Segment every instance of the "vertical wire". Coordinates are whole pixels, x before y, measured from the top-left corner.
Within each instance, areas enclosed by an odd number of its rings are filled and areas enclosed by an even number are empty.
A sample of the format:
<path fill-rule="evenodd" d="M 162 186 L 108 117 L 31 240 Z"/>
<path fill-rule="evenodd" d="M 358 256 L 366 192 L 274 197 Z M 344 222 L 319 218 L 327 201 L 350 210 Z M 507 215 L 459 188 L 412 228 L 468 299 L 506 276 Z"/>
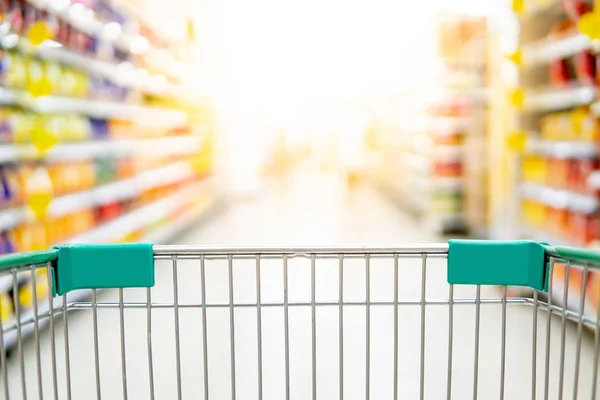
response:
<path fill-rule="evenodd" d="M 95 368 L 96 390 L 96 394 L 97 400 L 101 399 L 100 373 L 99 356 L 98 326 L 97 293 L 96 289 L 92 289 L 92 316 L 94 339 L 94 350 Z"/>
<path fill-rule="evenodd" d="M 370 396 L 370 255 L 366 253 L 365 258 L 366 292 L 366 372 L 365 399 L 369 400 Z"/>
<path fill-rule="evenodd" d="M 36 268 L 33 264 L 31 267 L 32 297 L 33 301 L 34 334 L 34 338 L 36 354 L 37 381 L 38 389 L 38 399 L 43 400 L 42 374 L 41 365 L 40 342 L 39 331 L 39 312 L 37 294 L 37 289 Z"/>
<path fill-rule="evenodd" d="M 205 256 L 201 254 L 200 263 L 201 269 L 202 311 L 202 323 L 203 327 L 202 338 L 203 362 L 204 382 L 204 396 L 205 400 L 209 400 L 209 385 L 208 364 L 208 360 L 207 325 L 206 291 L 205 268 Z"/>
<path fill-rule="evenodd" d="M 420 306 L 421 310 L 420 353 L 420 387 L 419 391 L 420 395 L 420 399 L 424 399 L 425 391 L 425 332 L 426 322 L 425 324 L 426 310 L 425 304 L 426 296 L 426 277 L 427 257 L 427 253 L 422 253 L 422 266 L 421 289 L 421 293 Z"/>
<path fill-rule="evenodd" d="M 71 400 L 71 383 L 70 360 L 70 353 L 68 323 L 68 305 L 67 296 L 66 294 L 62 296 L 63 316 L 64 347 L 65 365 L 66 388 L 66 392 L 67 400 Z"/>
<path fill-rule="evenodd" d="M 555 259 L 552 256 L 550 259 L 548 277 L 547 313 L 546 337 L 545 350 L 545 356 L 544 379 L 544 400 L 548 400 L 549 396 L 549 387 L 550 365 L 551 333 L 552 311 L 553 281 L 553 272 Z"/>
<path fill-rule="evenodd" d="M 174 315 L 174 319 L 176 360 L 176 368 L 177 390 L 177 398 L 181 400 L 182 398 L 181 365 L 181 361 L 179 323 L 179 306 L 178 285 L 177 264 L 177 260 L 176 256 L 172 256 L 173 282 Z"/>
<path fill-rule="evenodd" d="M 339 301 L 338 305 L 339 309 L 339 326 L 338 330 L 339 336 L 338 340 L 339 342 L 339 399 L 342 400 L 344 396 L 344 337 L 343 333 L 344 325 L 343 298 L 343 277 L 344 279 L 343 270 L 343 255 L 338 255 L 339 261 Z"/>
<path fill-rule="evenodd" d="M 48 292 L 49 316 L 49 330 L 51 350 L 52 384 L 53 382 L 53 398 L 58 399 L 57 369 L 56 364 L 56 345 L 55 338 L 54 315 L 54 301 L 52 285 L 53 280 L 51 263 L 47 263 L 46 268 L 46 275 L 49 289 Z"/>
<path fill-rule="evenodd" d="M 532 374 L 531 378 L 532 380 L 532 385 L 531 389 L 532 397 L 531 395 L 532 400 L 536 400 L 536 396 L 537 366 L 537 335 L 538 313 L 538 291 L 534 289 L 533 296 L 533 315 L 532 338 Z"/>
<path fill-rule="evenodd" d="M 27 398 L 27 392 L 26 383 L 25 366 L 23 350 L 22 325 L 21 314 L 20 299 L 17 275 L 17 273 L 15 269 L 12 270 L 13 286 L 13 294 L 15 311 L 15 315 L 17 326 L 17 350 L 19 358 L 19 362 L 21 377 L 21 388 L 24 400 L 28 399 Z"/>
<path fill-rule="evenodd" d="M 454 285 L 450 283 L 449 288 L 449 323 L 448 332 L 448 352 L 447 375 L 447 400 L 450 400 L 452 397 L 452 375 L 453 353 L 453 317 L 454 295 L 453 293 L 454 289 Z"/>
<path fill-rule="evenodd" d="M 285 362 L 285 373 L 286 395 L 286 400 L 290 400 L 290 388 L 289 345 L 289 318 L 288 295 L 288 260 L 287 255 L 283 255 L 283 274 L 284 296 L 284 334 L 285 342 L 284 340 Z"/>
<path fill-rule="evenodd" d="M 152 343 L 152 311 L 151 292 L 151 288 L 147 288 L 146 290 L 147 304 L 146 302 L 147 311 L 146 315 L 147 319 L 147 348 L 148 366 L 148 370 L 150 393 L 150 399 L 154 400 L 155 395 L 154 386 L 153 356 Z"/>
<path fill-rule="evenodd" d="M 598 370 L 600 353 L 600 294 L 598 297 L 596 321 L 596 328 L 594 346 L 594 355 L 592 371 L 592 400 L 596 400 L 597 390 L 597 383 L 599 378 L 598 374 Z"/>
<path fill-rule="evenodd" d="M 576 355 L 575 358 L 575 367 L 573 389 L 573 400 L 576 400 L 578 397 L 579 373 L 580 365 L 581 347 L 583 322 L 585 303 L 586 291 L 588 272 L 589 267 L 587 263 L 584 266 L 582 283 L 581 286 L 581 297 L 579 307 L 579 315 L 577 331 Z"/>
<path fill-rule="evenodd" d="M 398 284 L 398 254 L 394 254 L 394 263 L 393 261 L 394 269 L 394 395 L 393 399 L 396 400 L 398 399 L 398 338 L 398 297 L 399 293 Z"/>
<path fill-rule="evenodd" d="M 7 365 L 5 344 L 4 337 L 4 322 L 2 319 L 1 311 L 0 314 L 0 369 L 2 373 L 2 377 L 4 388 L 5 399 L 9 399 L 10 395 L 9 393 L 7 368 L 5 366 Z M 2 308 L 2 296 L 0 296 L 0 311 Z"/>
<path fill-rule="evenodd" d="M 316 392 L 317 377 L 316 370 L 316 297 L 315 299 L 316 293 L 315 260 L 315 254 L 311 254 L 311 312 L 312 344 L 311 348 L 312 352 L 311 359 L 312 383 L 312 400 L 316 400 L 317 397 Z"/>
<path fill-rule="evenodd" d="M 479 353 L 479 349 L 480 333 L 479 335 L 480 327 L 480 319 L 481 297 L 481 286 L 477 284 L 476 289 L 476 304 L 475 327 L 474 362 L 474 370 L 473 393 L 473 400 L 477 399 L 478 395 L 478 375 Z"/>
<path fill-rule="evenodd" d="M 261 276 L 260 255 L 256 254 L 256 287 L 257 309 L 257 361 L 258 395 L 258 399 L 262 400 L 263 396 L 263 379 L 262 372 L 263 374 L 262 357 L 262 309 L 261 305 L 262 301 L 261 296 Z"/>
<path fill-rule="evenodd" d="M 506 322 L 507 292 L 507 287 L 503 285 L 502 306 L 502 311 L 501 344 L 501 365 L 500 388 L 500 399 L 503 400 L 504 399 L 505 385 L 505 378 L 506 356 Z"/>
<path fill-rule="evenodd" d="M 569 278 L 570 266 L 570 261 L 568 261 L 565 268 L 565 272 L 563 292 L 563 299 L 561 321 L 561 337 L 559 377 L 558 390 L 558 399 L 562 400 L 563 396 L 564 382 L 565 350 L 566 334 L 566 326 L 567 322 L 566 317 L 568 305 Z"/>
<path fill-rule="evenodd" d="M 234 311 L 233 288 L 233 260 L 232 255 L 228 255 L 228 266 L 229 288 L 229 305 L 230 327 L 230 353 L 231 375 L 231 386 L 232 400 L 236 400 L 236 382 L 235 359 L 235 325 L 234 327 L 235 319 Z"/>
<path fill-rule="evenodd" d="M 127 400 L 127 377 L 126 360 L 125 337 L 125 330 L 124 311 L 123 292 L 123 288 L 119 288 L 119 303 L 120 323 L 121 357 L 122 381 L 122 385 L 123 399 Z"/>

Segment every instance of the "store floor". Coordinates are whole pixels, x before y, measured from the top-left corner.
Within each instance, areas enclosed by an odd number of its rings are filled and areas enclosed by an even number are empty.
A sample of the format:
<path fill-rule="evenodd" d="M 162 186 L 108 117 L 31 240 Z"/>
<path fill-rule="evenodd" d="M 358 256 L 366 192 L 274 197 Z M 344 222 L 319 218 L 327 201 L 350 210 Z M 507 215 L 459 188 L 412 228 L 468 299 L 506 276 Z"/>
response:
<path fill-rule="evenodd" d="M 418 229 L 414 221 L 368 186 L 348 191 L 337 177 L 307 174 L 290 177 L 288 183 L 271 183 L 266 191 L 255 198 L 238 202 L 177 240 L 177 244 L 198 244 L 216 246 L 301 246 L 390 245 L 441 240 Z M 316 394 L 319 399 L 339 398 L 340 372 L 343 368 L 343 398 L 365 400 L 367 391 L 366 370 L 370 368 L 369 394 L 372 399 L 393 399 L 394 382 L 394 307 L 382 305 L 370 307 L 370 341 L 366 337 L 366 306 L 344 306 L 343 330 L 339 330 L 339 258 L 316 261 L 315 292 L 316 302 L 331 302 L 333 306 L 318 306 L 315 313 L 316 357 Z M 421 291 L 423 259 L 399 259 L 398 291 L 401 301 L 417 303 L 398 307 L 398 399 L 419 399 L 422 350 L 424 354 L 425 399 L 446 399 L 447 383 L 449 306 L 427 305 L 422 325 Z M 171 307 L 152 309 L 152 364 L 156 399 L 176 399 L 178 375 L 183 399 L 202 399 L 205 391 L 202 310 L 199 306 L 178 309 L 180 370 L 177 366 L 176 315 Z M 236 399 L 257 399 L 260 388 L 264 399 L 286 399 L 284 307 L 262 307 L 261 317 L 262 357 L 262 388 L 258 376 L 258 331 L 256 307 L 236 307 L 234 317 Z M 206 302 L 225 305 L 207 309 L 208 391 L 212 400 L 232 398 L 229 287 L 228 260 L 205 260 Z M 532 365 L 532 307 L 510 305 L 507 318 L 505 399 L 531 399 Z M 291 399 L 312 399 L 312 309 L 309 305 L 289 308 L 289 394 Z M 71 385 L 73 399 L 88 399 L 96 396 L 92 313 L 88 310 L 68 314 Z M 502 308 L 495 303 L 481 306 L 478 382 L 479 399 L 498 398 L 501 381 Z M 453 308 L 452 399 L 472 398 L 474 377 L 475 309 L 472 305 L 458 305 Z M 146 308 L 124 310 L 127 392 L 131 399 L 150 399 Z M 123 398 L 119 310 L 98 309 L 100 376 L 102 399 Z M 177 261 L 177 296 L 180 304 L 198 303 L 202 300 L 200 260 Z M 394 291 L 394 259 L 370 259 L 369 294 L 371 302 L 392 300 Z M 311 300 L 311 260 L 301 256 L 288 259 L 287 293 L 289 302 Z M 234 303 L 256 303 L 256 259 L 232 261 Z M 264 304 L 284 301 L 283 260 L 263 259 L 260 268 L 261 299 Z M 342 294 L 345 301 L 366 301 L 365 259 L 345 259 Z M 448 297 L 444 259 L 426 259 L 426 299 L 431 301 Z M 160 260 L 156 272 L 157 285 L 152 291 L 152 301 L 169 303 L 174 300 L 172 260 Z M 585 331 L 581 350 L 580 398 L 590 398 L 593 336 Z M 57 389 L 60 400 L 66 398 L 63 319 L 56 320 Z M 557 397 L 560 356 L 560 320 L 553 321 L 550 379 L 552 399 Z M 50 360 L 50 338 L 46 329 L 41 336 L 41 362 L 44 398 L 52 398 L 53 384 Z M 565 398 L 572 398 L 576 342 L 574 325 L 567 326 Z M 25 344 L 24 359 L 29 399 L 37 398 L 35 342 L 29 337 Z M 537 377 L 538 398 L 542 399 L 546 317 L 539 311 Z M 18 353 L 9 360 L 11 398 L 21 398 Z M 125 302 L 146 302 L 146 289 L 125 290 Z M 474 287 L 455 287 L 454 298 L 474 297 Z M 118 301 L 116 290 L 99 293 L 99 302 Z M 499 297 L 495 288 L 483 288 L 482 297 Z M 425 328 L 423 351 L 421 345 L 421 326 Z M 340 339 L 343 335 L 343 351 L 340 359 Z M 370 353 L 370 363 L 366 362 L 367 347 Z"/>

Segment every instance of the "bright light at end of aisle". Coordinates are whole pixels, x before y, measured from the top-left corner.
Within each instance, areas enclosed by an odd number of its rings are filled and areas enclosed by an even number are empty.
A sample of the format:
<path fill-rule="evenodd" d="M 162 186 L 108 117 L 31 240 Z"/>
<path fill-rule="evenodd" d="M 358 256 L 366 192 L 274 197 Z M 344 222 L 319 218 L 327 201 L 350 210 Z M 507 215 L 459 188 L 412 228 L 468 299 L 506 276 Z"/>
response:
<path fill-rule="evenodd" d="M 228 2 L 225 11 L 225 74 L 228 86 L 226 113 L 230 142 L 247 141 L 249 133 L 253 135 L 252 141 L 265 142 L 267 133 L 256 127 L 266 124 L 276 125 L 295 141 L 299 133 L 310 139 L 335 135 L 342 142 L 362 139 L 351 133 L 346 134 L 349 113 L 358 111 L 364 113 L 374 98 L 411 86 L 415 96 L 423 96 L 422 89 L 433 73 L 435 52 L 433 21 L 434 8 L 418 2 L 410 4 L 410 9 L 402 2 L 387 0 L 354 2 L 309 0 L 300 2 L 282 2 L 275 0 L 259 0 L 251 2 Z M 230 155 L 238 163 L 245 158 L 262 159 L 250 155 L 247 146 L 236 146 L 242 153 Z M 240 124 L 230 121 L 243 117 L 247 123 Z M 254 144 L 253 148 L 264 150 L 264 146 Z M 252 168 L 257 174 L 261 166 L 256 165 Z"/>

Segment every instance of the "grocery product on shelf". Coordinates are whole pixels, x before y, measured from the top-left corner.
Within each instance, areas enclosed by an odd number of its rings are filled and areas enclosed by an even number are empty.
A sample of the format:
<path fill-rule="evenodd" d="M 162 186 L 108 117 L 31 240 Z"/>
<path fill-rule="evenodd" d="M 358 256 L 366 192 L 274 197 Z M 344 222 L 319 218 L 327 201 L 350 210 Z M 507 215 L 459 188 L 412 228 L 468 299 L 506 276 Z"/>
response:
<path fill-rule="evenodd" d="M 522 63 L 518 63 L 518 86 L 524 100 L 522 106 L 514 102 L 512 110 L 518 122 L 516 127 L 527 139 L 522 154 L 515 158 L 518 172 L 512 196 L 519 210 L 509 222 L 519 227 L 518 238 L 550 242 L 554 245 L 571 245 L 579 247 L 595 246 L 600 236 L 600 201 L 597 190 L 590 183 L 600 167 L 598 155 L 599 128 L 594 104 L 598 79 L 597 56 L 590 40 L 579 31 L 579 19 L 592 9 L 592 2 L 578 0 L 550 2 L 544 9 L 530 7 L 526 18 L 520 18 L 519 52 L 522 56 Z M 553 285 L 556 298 L 552 301 L 574 310 L 579 307 L 584 277 L 582 272 L 569 270 L 568 266 L 558 265 Z M 599 296 L 591 286 L 598 278 L 591 273 L 585 277 L 587 289 L 586 300 Z M 561 304 L 563 300 L 565 275 L 569 273 L 568 304 Z M 586 301 L 586 315 L 596 315 L 595 303 Z"/>
<path fill-rule="evenodd" d="M 184 95 L 189 91 L 174 79 L 169 68 L 150 68 L 145 51 L 158 46 L 169 59 L 168 43 L 155 43 L 150 31 L 141 31 L 138 19 L 134 14 L 122 10 L 112 1 L 64 1 L 60 12 L 51 2 L 12 0 L 0 0 L 0 17 L 3 22 L 2 40 L 3 47 L 0 51 L 0 254 L 42 249 L 64 242 L 105 242 L 127 240 L 152 240 L 172 225 L 182 226 L 181 219 L 186 215 L 191 219 L 199 214 L 198 207 L 192 211 L 195 194 L 211 197 L 212 191 L 206 182 L 212 166 L 212 111 L 204 104 L 196 103 Z M 36 276 L 35 288 L 30 276 L 19 277 L 19 287 L 21 312 L 31 313 L 33 293 L 40 299 L 47 298 L 47 275 Z M 13 318 L 12 287 L 6 287 L 0 278 L 0 313 L 5 324 Z M 84 14 L 89 17 L 85 25 L 75 16 Z"/>

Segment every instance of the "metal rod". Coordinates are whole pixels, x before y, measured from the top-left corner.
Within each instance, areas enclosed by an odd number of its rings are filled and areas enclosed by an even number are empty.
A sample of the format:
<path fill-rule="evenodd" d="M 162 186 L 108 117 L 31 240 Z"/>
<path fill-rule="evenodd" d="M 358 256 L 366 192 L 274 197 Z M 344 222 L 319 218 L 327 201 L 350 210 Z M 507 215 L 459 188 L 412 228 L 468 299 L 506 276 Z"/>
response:
<path fill-rule="evenodd" d="M 228 257 L 228 266 L 229 288 L 229 301 L 230 331 L 230 353 L 231 375 L 231 394 L 232 400 L 236 400 L 236 382 L 235 359 L 235 323 L 233 292 L 233 258 L 230 254 Z"/>
<path fill-rule="evenodd" d="M 431 255 L 439 254 L 444 255 L 448 253 L 448 243 L 429 244 L 413 244 L 405 246 L 383 247 L 367 247 L 357 248 L 345 247 L 321 248 L 299 247 L 285 248 L 287 247 L 275 248 L 248 248 L 226 247 L 218 248 L 203 246 L 153 245 L 153 251 L 155 255 L 166 255 L 171 256 L 175 254 L 188 255 L 221 255 L 225 256 L 250 255 L 253 257 L 257 254 L 262 255 L 288 255 L 288 257 L 305 256 L 309 258 L 312 255 L 339 255 L 356 254 L 375 255 L 382 254 L 392 256 L 397 253 L 400 254 L 411 254 L 416 256 L 420 256 L 424 253 Z"/>
<path fill-rule="evenodd" d="M 39 312 L 37 294 L 37 288 L 36 269 L 35 265 L 32 265 L 30 270 L 31 272 L 32 295 L 33 305 L 34 327 L 34 338 L 36 354 L 37 383 L 38 387 L 38 398 L 42 400 L 43 398 L 42 376 L 41 363 L 40 344 L 38 316 Z"/>
<path fill-rule="evenodd" d="M 423 400 L 425 395 L 425 333 L 426 323 L 425 319 L 426 315 L 426 306 L 425 302 L 426 290 L 426 280 L 427 254 L 423 252 L 422 257 L 422 263 L 421 270 L 422 268 L 421 285 L 421 303 L 420 307 L 421 311 L 420 350 L 420 387 L 419 391 L 420 395 L 420 399 Z"/>
<path fill-rule="evenodd" d="M 597 384 L 599 377 L 598 371 L 600 354 L 600 296 L 598 296 L 598 301 L 596 306 L 597 312 L 596 319 L 594 349 L 594 355 L 592 371 L 592 400 L 595 400 L 597 395 Z"/>
<path fill-rule="evenodd" d="M 537 377 L 537 335 L 538 313 L 538 291 L 534 289 L 533 296 L 534 303 L 533 308 L 533 315 L 532 338 L 532 383 L 531 390 L 532 394 L 531 399 L 536 400 L 536 393 L 537 389 L 536 385 Z"/>
<path fill-rule="evenodd" d="M 125 321 L 124 317 L 123 296 L 123 288 L 119 288 L 119 303 L 120 323 L 121 357 L 122 381 L 122 385 L 123 399 L 127 400 L 127 375 L 126 360 L 125 337 Z"/>
<path fill-rule="evenodd" d="M 49 291 L 48 289 L 49 321 L 49 330 L 51 353 L 51 366 L 52 372 L 53 394 L 53 399 L 58 399 L 58 386 L 56 360 L 56 349 L 54 319 L 54 301 L 52 285 L 53 280 L 52 271 L 52 267 L 50 263 L 46 263 L 46 275 L 48 283 Z"/>
<path fill-rule="evenodd" d="M 181 400 L 182 398 L 181 364 L 180 342 L 179 327 L 179 301 L 178 290 L 177 267 L 177 259 L 174 255 L 172 258 L 173 279 L 174 315 L 175 340 L 176 362 L 177 395 L 177 399 Z"/>
<path fill-rule="evenodd" d="M 344 396 L 344 337 L 343 333 L 344 327 L 343 296 L 344 296 L 343 285 L 344 274 L 343 267 L 343 256 L 340 254 L 338 264 L 339 262 L 339 324 L 338 329 L 339 339 L 338 337 L 339 345 L 339 399 L 342 400 Z"/>
<path fill-rule="evenodd" d="M 578 396 L 579 377 L 580 363 L 581 352 L 581 348 L 583 321 L 583 317 L 585 306 L 586 288 L 588 273 L 588 264 L 586 263 L 584 267 L 583 277 L 581 285 L 581 295 L 579 307 L 580 318 L 579 318 L 577 330 L 576 357 L 575 355 L 575 367 L 573 389 L 573 400 L 577 400 Z"/>
<path fill-rule="evenodd" d="M 544 400 L 548 400 L 549 396 L 550 365 L 551 334 L 552 312 L 553 280 L 554 265 L 555 259 L 551 256 L 549 265 L 548 282 L 548 290 L 547 315 L 545 357 L 544 380 Z"/>
<path fill-rule="evenodd" d="M 453 355 L 453 309 L 454 285 L 450 284 L 449 287 L 449 317 L 448 322 L 449 326 L 448 331 L 448 351 L 447 374 L 447 400 L 451 400 L 452 396 L 452 377 Z"/>
<path fill-rule="evenodd" d="M 365 257 L 365 267 L 366 289 L 366 370 L 365 399 L 369 400 L 370 396 L 370 256 L 368 253 Z"/>
<path fill-rule="evenodd" d="M 4 398 L 8 400 L 10 397 L 8 383 L 8 375 L 6 367 L 1 367 L 7 365 L 5 344 L 4 339 L 4 334 L 3 329 L 0 329 L 0 368 L 2 374 L 2 378 L 4 390 Z M 2 319 L 1 311 L 0 313 L 0 327 L 3 326 L 4 321 Z M 2 302 L 4 299 L 0 295 L 0 311 L 2 308 Z"/>
<path fill-rule="evenodd" d="M 146 315 L 147 319 L 147 347 L 148 367 L 148 371 L 150 391 L 150 399 L 154 400 L 155 394 L 154 385 L 153 360 L 152 337 L 152 318 L 151 295 L 151 288 L 146 288 L 147 307 L 147 311 Z"/>
<path fill-rule="evenodd" d="M 202 301 L 202 324 L 203 328 L 202 337 L 203 364 L 204 380 L 204 394 L 205 400 L 209 400 L 209 386 L 208 363 L 208 348 L 207 331 L 208 333 L 207 324 L 206 294 L 205 266 L 205 259 L 203 255 L 200 260 L 201 272 L 201 279 Z"/>
<path fill-rule="evenodd" d="M 563 396 L 564 382 L 565 351 L 566 333 L 566 311 L 563 310 L 561 321 L 561 335 L 560 358 L 559 371 L 558 394 L 558 399 L 562 400 Z M 567 262 L 564 273 L 563 300 L 562 304 L 564 309 L 565 310 L 567 309 L 568 300 L 569 278 L 570 262 Z"/>
<path fill-rule="evenodd" d="M 21 387 L 23 398 L 25 400 L 27 400 L 27 390 L 25 370 L 25 364 L 23 350 L 23 344 L 22 331 L 21 318 L 20 295 L 19 291 L 17 275 L 17 271 L 13 269 L 12 271 L 13 289 L 13 295 L 15 311 L 15 317 L 17 325 L 17 350 L 19 358 L 19 363 L 21 379 Z"/>
<path fill-rule="evenodd" d="M 96 390 L 96 394 L 97 400 L 101 400 L 100 372 L 99 359 L 99 352 L 98 329 L 97 302 L 97 293 L 96 289 L 92 289 L 92 316 L 94 339 L 94 350 L 95 368 Z"/>
<path fill-rule="evenodd" d="M 398 298 L 399 293 L 398 284 L 398 256 L 394 255 L 394 309 L 394 386 L 393 399 L 398 400 L 398 355 L 399 351 L 398 346 Z"/>
<path fill-rule="evenodd" d="M 480 318 L 481 296 L 481 286 L 477 284 L 476 289 L 476 300 L 475 305 L 476 309 L 475 320 L 475 337 L 474 360 L 474 370 L 473 393 L 473 399 L 476 400 L 478 396 L 478 375 L 479 353 L 479 342 Z"/>
<path fill-rule="evenodd" d="M 285 372 L 286 396 L 286 400 L 290 400 L 290 388 L 289 345 L 289 319 L 288 296 L 288 262 L 287 255 L 283 255 L 283 274 L 284 296 L 284 305 L 283 309 L 284 313 L 284 338 Z"/>
<path fill-rule="evenodd" d="M 505 378 L 506 356 L 506 309 L 507 287 L 503 286 L 502 318 L 501 337 L 501 361 L 500 384 L 500 400 L 504 400 L 505 384 Z"/>
<path fill-rule="evenodd" d="M 529 298 L 507 298 L 507 306 L 533 306 L 533 300 Z M 73 302 L 68 305 L 68 311 L 91 309 L 91 302 Z M 424 301 L 426 306 L 448 306 L 448 299 L 432 299 Z M 458 306 L 476 305 L 476 299 L 459 298 L 454 300 L 453 305 Z M 124 308 L 145 309 L 148 305 L 144 302 L 124 302 Z M 372 301 L 368 304 L 372 307 L 389 307 L 394 305 L 393 299 L 388 301 Z M 118 302 L 104 302 L 96 304 L 98 309 L 118 309 Z M 179 302 L 179 308 L 202 308 L 203 304 L 200 302 Z M 175 304 L 166 302 L 153 302 L 150 307 L 160 309 L 165 308 L 172 309 Z M 412 300 L 399 300 L 398 306 L 421 306 L 420 300 Z M 288 307 L 312 307 L 311 301 L 299 301 L 297 302 L 288 302 Z M 494 304 L 501 305 L 502 301 L 500 298 L 496 299 L 482 298 L 479 304 L 486 305 L 490 305 Z M 335 307 L 339 306 L 339 301 L 323 301 L 315 304 L 316 307 Z M 344 301 L 343 305 L 349 307 L 355 307 L 366 306 L 366 301 Z M 230 303 L 215 303 L 213 304 L 207 304 L 205 308 L 230 308 Z M 257 303 L 235 303 L 233 306 L 237 308 L 250 308 L 257 307 Z M 588 317 L 584 316 L 583 319 L 584 324 L 593 328 L 596 322 L 595 317 Z M 579 317 L 578 313 L 570 311 L 566 311 L 567 319 L 577 322 Z M 272 303 L 263 303 L 260 307 L 275 307 L 279 308 L 283 307 L 283 302 L 274 302 Z M 552 306 L 550 311 L 554 314 L 562 316 L 563 308 L 558 306 Z M 16 323 L 12 323 L 3 330 L 5 334 L 12 331 L 16 330 Z M 29 318 L 22 320 L 22 325 L 26 326 L 33 323 L 33 318 Z M 48 318 L 48 313 L 41 313 L 40 320 Z M 541 305 L 547 308 L 547 304 L 543 302 L 538 302 L 538 306 Z M 58 313 L 62 313 L 62 309 L 57 309 Z"/>
<path fill-rule="evenodd" d="M 315 296 L 316 288 L 315 265 L 315 256 L 314 253 L 311 257 L 311 316 L 312 344 L 311 348 L 312 352 L 311 359 L 312 385 L 312 400 L 317 400 L 316 389 L 317 380 L 316 367 L 316 305 Z"/>
<path fill-rule="evenodd" d="M 261 305 L 262 301 L 261 296 L 261 276 L 260 255 L 256 255 L 256 285 L 257 307 L 257 360 L 258 364 L 257 368 L 258 388 L 258 399 L 262 400 L 263 396 L 263 380 L 262 373 L 263 375 L 262 356 L 262 310 Z"/>

